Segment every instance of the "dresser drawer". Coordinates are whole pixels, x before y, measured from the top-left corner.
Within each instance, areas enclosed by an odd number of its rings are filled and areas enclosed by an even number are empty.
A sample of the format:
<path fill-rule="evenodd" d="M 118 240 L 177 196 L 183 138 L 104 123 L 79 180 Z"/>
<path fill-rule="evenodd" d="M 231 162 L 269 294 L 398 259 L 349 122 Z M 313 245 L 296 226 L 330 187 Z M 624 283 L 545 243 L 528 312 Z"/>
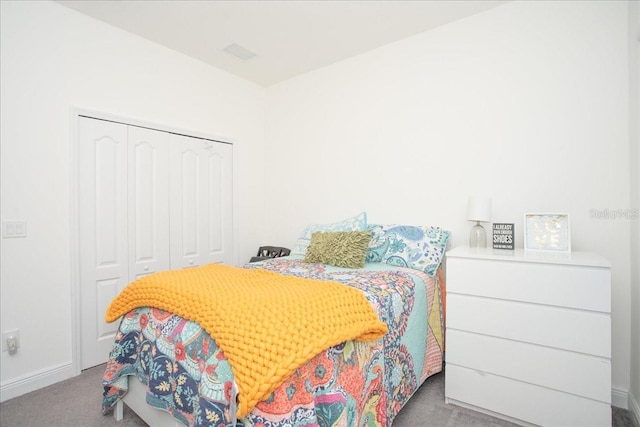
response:
<path fill-rule="evenodd" d="M 454 329 L 558 348 L 608 358 L 611 352 L 611 340 L 610 336 L 611 320 L 608 314 L 590 311 L 582 311 L 557 307 L 509 301 L 451 293 L 447 297 L 447 329 Z M 447 346 L 451 345 L 448 339 Z"/>
<path fill-rule="evenodd" d="M 610 268 L 564 265 L 497 260 L 492 260 L 454 257 L 447 260 L 447 291 L 449 292 L 529 302 L 610 313 L 611 302 L 610 279 Z"/>
<path fill-rule="evenodd" d="M 598 427 L 611 426 L 611 409 L 609 404 L 604 403 L 562 392 L 482 372 L 453 365 L 447 365 L 445 377 L 445 398 L 448 403 L 462 403 L 494 412 L 508 417 L 525 420 L 534 424 L 552 427 L 566 427 L 570 426 L 581 427 L 593 426 Z"/>
<path fill-rule="evenodd" d="M 447 329 L 447 348 L 446 357 L 447 369 L 453 365 L 459 366 L 514 379 L 528 383 L 597 400 L 607 404 L 611 404 L 611 393 L 609 387 L 611 380 L 611 364 L 609 359 L 577 353 L 526 343 L 449 329 Z"/>

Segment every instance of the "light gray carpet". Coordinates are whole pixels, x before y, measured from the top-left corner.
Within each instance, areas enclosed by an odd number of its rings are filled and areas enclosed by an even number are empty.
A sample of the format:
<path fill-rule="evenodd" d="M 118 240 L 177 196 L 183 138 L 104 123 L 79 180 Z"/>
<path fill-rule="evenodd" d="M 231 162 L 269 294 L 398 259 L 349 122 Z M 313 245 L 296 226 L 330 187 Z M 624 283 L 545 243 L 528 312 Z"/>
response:
<path fill-rule="evenodd" d="M 101 379 L 104 369 L 104 364 L 84 371 L 81 375 L 59 383 L 7 401 L 0 404 L 0 427 L 53 427 L 146 426 L 146 424 L 125 406 L 123 422 L 116 423 L 111 415 L 101 416 L 101 396 L 102 392 Z M 418 427 L 422 426 L 453 427 L 479 427 L 483 426 L 500 427 L 514 426 L 514 424 L 453 405 L 444 404 L 444 374 L 440 373 L 430 378 L 425 382 L 402 410 L 394 422 L 393 427 Z M 613 427 L 635 427 L 628 411 L 614 407 L 613 416 Z"/>

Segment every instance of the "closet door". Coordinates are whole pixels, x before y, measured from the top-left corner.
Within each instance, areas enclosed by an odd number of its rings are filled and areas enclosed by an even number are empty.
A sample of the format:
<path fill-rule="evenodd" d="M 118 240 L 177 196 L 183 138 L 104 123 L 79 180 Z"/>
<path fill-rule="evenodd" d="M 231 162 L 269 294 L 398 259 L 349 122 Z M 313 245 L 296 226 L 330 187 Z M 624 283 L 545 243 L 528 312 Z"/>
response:
<path fill-rule="evenodd" d="M 170 269 L 169 214 L 169 133 L 160 131 L 132 126 L 128 126 L 128 144 L 129 176 L 128 180 L 129 258 L 129 280 L 132 281 L 139 277 L 155 272 Z"/>
<path fill-rule="evenodd" d="M 105 323 L 104 314 L 112 299 L 130 282 L 141 276 L 170 268 L 169 217 L 169 133 L 95 119 L 81 118 L 79 133 L 80 220 L 82 369 L 106 362 L 119 322 Z"/>
<path fill-rule="evenodd" d="M 171 144 L 170 214 L 171 218 L 171 267 L 175 269 L 195 266 L 213 262 L 232 263 L 232 176 L 232 148 L 230 144 L 179 135 L 172 135 Z"/>
<path fill-rule="evenodd" d="M 158 271 L 217 262 L 232 264 L 232 184 L 232 145 L 97 119 L 80 117 L 79 122 L 79 164 L 78 168 L 79 206 L 80 302 L 82 370 L 105 362 L 112 347 L 119 322 L 105 323 L 104 316 L 108 305 L 128 283 L 142 276 Z"/>
<path fill-rule="evenodd" d="M 207 262 L 233 264 L 232 252 L 233 212 L 233 151 L 232 144 L 212 141 L 204 148 L 207 152 L 207 171 L 208 195 L 207 200 L 209 205 L 207 221 L 208 227 L 208 233 L 206 237 Z"/>
<path fill-rule="evenodd" d="M 112 347 L 118 322 L 107 324 L 104 320 L 104 315 L 110 302 L 129 281 L 128 269 L 127 210 L 127 127 L 120 124 L 82 117 L 79 122 L 79 223 L 80 285 L 82 370 L 105 362 Z"/>

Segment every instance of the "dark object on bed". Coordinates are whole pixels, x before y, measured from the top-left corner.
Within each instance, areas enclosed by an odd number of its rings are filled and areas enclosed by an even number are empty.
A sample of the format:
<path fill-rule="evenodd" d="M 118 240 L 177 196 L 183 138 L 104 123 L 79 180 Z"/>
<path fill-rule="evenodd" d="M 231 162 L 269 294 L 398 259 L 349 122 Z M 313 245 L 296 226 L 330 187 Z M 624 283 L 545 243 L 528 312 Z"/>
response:
<path fill-rule="evenodd" d="M 252 257 L 249 262 L 255 262 L 278 257 L 286 256 L 290 255 L 290 249 L 282 247 L 268 246 L 263 246 L 258 249 L 257 256 Z"/>

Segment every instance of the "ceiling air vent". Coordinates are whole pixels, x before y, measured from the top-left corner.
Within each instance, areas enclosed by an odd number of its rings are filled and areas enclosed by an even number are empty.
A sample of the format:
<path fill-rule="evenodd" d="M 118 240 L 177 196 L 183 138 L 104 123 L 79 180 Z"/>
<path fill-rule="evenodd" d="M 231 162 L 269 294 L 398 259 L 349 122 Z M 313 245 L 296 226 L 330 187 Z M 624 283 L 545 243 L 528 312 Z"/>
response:
<path fill-rule="evenodd" d="M 242 60 L 248 60 L 257 55 L 246 48 L 235 43 L 233 43 L 223 49 L 227 53 L 236 57 Z"/>

